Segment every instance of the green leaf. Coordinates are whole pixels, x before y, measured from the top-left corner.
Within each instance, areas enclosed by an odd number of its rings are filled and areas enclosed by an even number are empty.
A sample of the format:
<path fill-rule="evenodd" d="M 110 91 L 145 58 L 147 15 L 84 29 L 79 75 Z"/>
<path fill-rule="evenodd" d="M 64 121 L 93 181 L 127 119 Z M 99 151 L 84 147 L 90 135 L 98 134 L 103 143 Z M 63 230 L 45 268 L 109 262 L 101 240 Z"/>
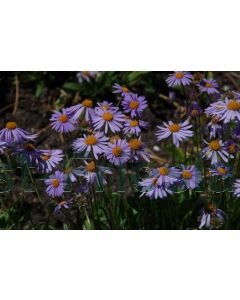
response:
<path fill-rule="evenodd" d="M 130 72 L 127 78 L 128 81 L 136 81 L 138 79 L 143 75 L 147 74 L 149 72 L 145 71 L 132 71 L 134 72 Z"/>
<path fill-rule="evenodd" d="M 81 87 L 77 82 L 68 82 L 64 84 L 63 87 L 65 89 L 73 91 L 79 91 Z"/>

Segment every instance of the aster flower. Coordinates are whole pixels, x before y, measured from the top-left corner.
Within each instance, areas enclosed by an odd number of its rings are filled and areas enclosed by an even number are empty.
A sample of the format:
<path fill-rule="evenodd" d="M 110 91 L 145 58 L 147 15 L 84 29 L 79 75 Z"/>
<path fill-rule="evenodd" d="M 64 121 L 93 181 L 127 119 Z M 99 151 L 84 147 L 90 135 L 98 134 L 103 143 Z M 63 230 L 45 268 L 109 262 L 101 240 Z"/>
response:
<path fill-rule="evenodd" d="M 210 129 L 210 138 L 216 138 L 217 136 L 221 136 L 222 134 L 222 125 L 218 123 L 220 122 L 218 117 L 212 117 L 212 118 L 208 124 L 207 125 L 208 129 Z"/>
<path fill-rule="evenodd" d="M 127 87 L 119 85 L 120 84 L 115 83 L 113 86 L 113 93 L 120 94 L 123 96 L 128 95 L 126 94 L 130 93 L 129 89 Z"/>
<path fill-rule="evenodd" d="M 218 86 L 217 82 L 213 79 L 207 80 L 208 79 L 204 79 L 197 84 L 197 86 L 198 86 L 201 93 L 204 93 L 205 92 L 210 95 L 213 94 L 219 93 L 218 89 L 217 91 Z"/>
<path fill-rule="evenodd" d="M 36 164 L 37 166 L 41 161 L 41 151 L 37 149 L 36 148 L 32 143 L 28 142 L 19 147 L 17 147 L 15 151 L 14 150 L 13 155 L 17 155 L 16 154 L 20 156 L 20 162 L 24 163 L 26 162 L 30 165 Z"/>
<path fill-rule="evenodd" d="M 154 178 L 149 178 L 142 180 L 144 181 L 139 182 L 139 184 L 142 188 L 140 197 L 144 196 L 145 195 L 151 199 L 165 198 L 169 195 L 173 195 L 173 191 L 168 187 L 170 186 L 165 184 L 159 185 L 158 182 L 158 178 L 156 178 L 152 177 Z"/>
<path fill-rule="evenodd" d="M 228 158 L 232 158 L 226 150 L 222 140 L 218 140 L 216 139 L 209 142 L 204 141 L 207 145 L 202 151 L 203 157 L 206 157 L 206 159 L 211 160 L 211 164 L 216 164 L 222 161 L 221 160 L 225 161 L 223 162 L 228 162 Z"/>
<path fill-rule="evenodd" d="M 210 167 L 210 172 L 212 176 L 217 176 L 222 178 L 223 179 L 230 178 L 228 177 L 232 176 L 232 173 L 230 171 L 230 167 L 228 166 L 223 165 L 225 164 L 219 164 L 221 163 L 214 165 L 211 169 Z"/>
<path fill-rule="evenodd" d="M 95 114 L 95 111 L 93 107 L 93 101 L 90 99 L 85 99 L 82 103 L 72 106 L 66 109 L 67 113 L 71 116 L 71 119 L 77 119 L 81 116 L 82 119 L 83 117 L 86 121 L 90 121 L 94 118 Z"/>
<path fill-rule="evenodd" d="M 226 215 L 225 214 L 222 210 L 217 208 L 214 204 L 210 203 L 207 206 L 201 210 L 200 215 L 200 224 L 199 229 L 205 228 L 209 229 L 214 228 L 218 228 L 224 224 Z"/>
<path fill-rule="evenodd" d="M 99 186 L 101 184 L 106 184 L 106 181 L 104 177 L 105 174 L 112 174 L 112 172 L 109 168 L 97 165 L 97 169 L 94 161 L 88 161 L 90 162 L 84 161 L 85 166 L 79 167 L 80 173 L 81 171 L 81 176 L 85 177 L 85 178 L 89 184 L 94 184 L 99 178 L 102 182 L 98 182 Z"/>
<path fill-rule="evenodd" d="M 167 184 L 171 185 L 179 181 L 179 179 L 181 175 L 180 170 L 174 167 L 170 167 L 162 166 L 161 167 L 150 170 L 150 176 L 156 178 L 157 178 L 157 184 L 160 186 Z"/>
<path fill-rule="evenodd" d="M 66 167 L 64 170 L 64 180 L 66 181 L 70 180 L 70 182 L 75 183 L 73 182 L 77 182 L 77 177 L 81 176 L 81 171 L 79 167 L 77 168 Z"/>
<path fill-rule="evenodd" d="M 232 137 L 237 140 L 239 140 L 240 138 L 240 120 L 239 122 L 238 120 L 237 125 L 232 131 Z"/>
<path fill-rule="evenodd" d="M 89 135 L 84 134 L 83 137 L 84 138 L 79 138 L 74 141 L 73 144 L 73 149 L 77 152 L 85 152 L 85 156 L 88 156 L 91 151 L 92 151 L 95 158 L 98 159 L 98 156 L 103 153 L 105 152 L 105 147 L 106 149 L 107 142 L 109 139 L 102 134 L 104 133 L 99 132 Z"/>
<path fill-rule="evenodd" d="M 167 122 L 169 123 L 163 122 L 163 125 L 166 127 L 158 126 L 156 127 L 159 129 L 156 133 L 156 134 L 158 141 L 160 141 L 166 139 L 171 136 L 172 136 L 173 142 L 176 147 L 179 147 L 179 142 L 189 140 L 187 139 L 193 136 L 193 131 L 189 130 L 192 126 L 193 125 L 190 125 L 188 120 L 184 121 L 186 122 L 180 123 L 174 123 L 171 121 Z"/>
<path fill-rule="evenodd" d="M 197 102 L 194 102 L 189 106 L 188 111 L 189 116 L 193 117 L 191 118 L 196 118 L 200 115 L 202 114 L 202 109 Z"/>
<path fill-rule="evenodd" d="M 40 171 L 48 173 L 52 171 L 63 159 L 64 155 L 63 156 L 63 151 L 58 149 L 54 149 L 52 150 L 40 150 L 40 156 L 41 160 L 38 167 Z"/>
<path fill-rule="evenodd" d="M 74 119 L 73 118 L 68 109 L 65 109 L 63 108 L 62 112 L 59 112 L 55 110 L 54 113 L 50 119 L 52 128 L 61 133 L 67 133 L 75 130 L 76 128 L 76 120 Z"/>
<path fill-rule="evenodd" d="M 136 94 L 132 93 L 128 93 L 124 98 L 121 104 L 125 113 L 130 113 L 131 117 L 134 118 L 138 116 L 141 116 L 141 114 L 143 111 L 147 106 L 147 101 L 144 96 L 139 96 Z"/>
<path fill-rule="evenodd" d="M 106 148 L 105 151 L 105 156 L 108 161 L 117 166 L 122 165 L 127 162 L 130 158 L 131 154 L 131 151 L 128 144 L 125 140 L 119 139 L 118 140 L 114 140 L 113 143 L 109 143 Z"/>
<path fill-rule="evenodd" d="M 90 82 L 91 78 L 95 79 L 94 78 L 96 77 L 97 73 L 96 71 L 82 71 L 78 72 L 76 76 L 79 83 L 83 83 L 84 81 L 86 82 Z"/>
<path fill-rule="evenodd" d="M 235 196 L 239 198 L 240 196 L 240 179 L 237 179 L 234 184 L 234 189 L 235 187 L 234 194 Z"/>
<path fill-rule="evenodd" d="M 181 179 L 185 186 L 189 189 L 194 189 L 199 186 L 199 185 L 202 180 L 202 176 L 200 172 L 194 165 L 190 166 L 181 165 Z"/>
<path fill-rule="evenodd" d="M 190 85 L 192 81 L 192 77 L 193 77 L 190 73 L 186 72 L 178 71 L 171 74 L 169 74 L 168 79 L 167 77 L 166 81 L 169 87 L 173 86 L 177 86 L 184 85 L 182 86 Z"/>
<path fill-rule="evenodd" d="M 57 205 L 55 207 L 53 213 L 55 215 L 59 214 L 61 211 L 61 210 L 65 209 L 69 209 L 72 205 L 73 203 L 73 199 L 68 199 L 70 200 L 65 200 L 59 201 Z"/>
<path fill-rule="evenodd" d="M 62 196 L 62 195 L 64 192 L 64 176 L 63 172 L 57 171 L 55 171 L 54 175 L 52 175 L 47 179 L 44 181 L 47 187 L 46 190 L 47 194 L 52 197 L 57 197 Z"/>
<path fill-rule="evenodd" d="M 237 153 L 239 149 L 238 145 L 232 140 L 230 139 L 231 140 L 227 140 L 224 145 L 226 149 L 226 150 L 228 153 L 233 155 Z"/>
<path fill-rule="evenodd" d="M 123 126 L 122 124 L 125 120 L 125 118 L 123 114 L 119 111 L 114 110 L 116 111 L 108 110 L 106 111 L 98 110 L 93 120 L 93 126 L 95 130 L 99 130 L 104 129 L 106 135 L 109 130 L 114 133 L 116 132 L 119 132 Z"/>
<path fill-rule="evenodd" d="M 148 123 L 144 121 L 133 119 L 127 119 L 125 122 L 123 130 L 124 134 L 128 134 L 128 133 L 133 135 L 137 135 L 137 136 L 141 133 L 142 129 L 147 129 L 148 127 Z"/>
<path fill-rule="evenodd" d="M 150 161 L 149 156 L 150 158 L 150 154 L 147 152 L 146 151 L 144 144 L 142 143 L 140 139 L 136 138 L 129 140 L 128 144 L 130 149 L 131 149 L 131 159 L 134 161 L 144 160 L 148 162 Z"/>
<path fill-rule="evenodd" d="M 118 111 L 119 109 L 119 108 L 113 105 L 113 103 L 106 101 L 102 101 L 104 102 L 99 102 L 97 103 L 97 107 L 95 107 L 95 110 L 96 112 L 100 110 L 100 111 L 104 112 L 106 111 L 110 111 L 108 110 L 115 112 L 113 111 Z"/>
<path fill-rule="evenodd" d="M 7 145 L 12 145 L 21 143 L 25 141 L 33 141 L 37 138 L 37 134 L 32 134 L 25 130 L 17 127 L 17 126 L 16 122 L 8 122 L 7 121 L 6 126 L 4 129 L 0 130 L 0 140 L 6 142 Z"/>
<path fill-rule="evenodd" d="M 5 148 L 6 150 L 7 146 L 6 148 L 7 144 L 7 143 L 3 141 L 0 141 L 0 154 L 3 154 Z"/>

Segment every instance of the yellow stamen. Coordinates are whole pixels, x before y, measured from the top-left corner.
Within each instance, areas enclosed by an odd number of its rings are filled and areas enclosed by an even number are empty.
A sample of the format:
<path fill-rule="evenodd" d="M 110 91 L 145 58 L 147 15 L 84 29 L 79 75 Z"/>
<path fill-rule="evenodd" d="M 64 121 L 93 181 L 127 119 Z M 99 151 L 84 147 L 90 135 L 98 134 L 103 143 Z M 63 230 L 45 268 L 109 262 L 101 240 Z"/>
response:
<path fill-rule="evenodd" d="M 131 120 L 130 122 L 130 126 L 133 127 L 134 127 L 138 126 L 139 122 L 136 120 Z"/>
<path fill-rule="evenodd" d="M 96 137 L 94 135 L 90 135 L 86 138 L 85 139 L 85 144 L 92 146 L 92 145 L 96 145 L 98 141 Z"/>
<path fill-rule="evenodd" d="M 185 76 L 184 75 L 182 72 L 177 72 L 175 75 L 175 76 L 177 79 L 181 79 Z"/>
<path fill-rule="evenodd" d="M 131 139 L 129 142 L 129 147 L 133 150 L 138 150 L 141 146 L 142 144 L 140 140 L 138 139 Z"/>
<path fill-rule="evenodd" d="M 213 86 L 211 83 L 207 82 L 205 83 L 205 87 L 210 88 L 214 87 Z"/>
<path fill-rule="evenodd" d="M 236 151 L 236 146 L 233 144 L 232 144 L 228 146 L 228 152 L 231 153 L 235 153 Z"/>
<path fill-rule="evenodd" d="M 94 161 L 91 162 L 86 165 L 86 167 L 88 172 L 95 172 L 96 168 Z"/>
<path fill-rule="evenodd" d="M 191 179 L 193 175 L 192 174 L 189 170 L 183 170 L 182 175 L 183 178 L 186 179 Z"/>
<path fill-rule="evenodd" d="M 174 133 L 175 132 L 179 132 L 181 128 L 182 127 L 178 124 L 172 124 L 168 127 L 170 131 L 170 132 Z"/>
<path fill-rule="evenodd" d="M 164 175 L 164 176 L 168 174 L 169 173 L 169 169 L 166 167 L 160 167 L 159 170 L 160 175 Z"/>
<path fill-rule="evenodd" d="M 119 135 L 115 135 L 111 137 L 110 138 L 110 143 L 114 143 L 114 141 L 118 141 L 120 138 L 120 136 Z"/>
<path fill-rule="evenodd" d="M 227 107 L 229 110 L 234 110 L 232 111 L 239 110 L 240 108 L 240 102 L 239 104 L 236 100 L 232 100 L 228 102 Z"/>
<path fill-rule="evenodd" d="M 122 153 L 122 148 L 118 146 L 117 146 L 113 148 L 112 151 L 113 155 L 117 157 L 120 157 Z"/>
<path fill-rule="evenodd" d="M 109 112 L 107 112 L 103 113 L 103 116 L 102 116 L 105 121 L 112 121 L 113 119 L 113 114 Z"/>
<path fill-rule="evenodd" d="M 63 123 L 66 123 L 68 120 L 68 116 L 64 114 L 60 116 L 59 117 L 59 121 Z"/>
<path fill-rule="evenodd" d="M 53 179 L 52 182 L 53 187 L 56 188 L 60 185 L 60 183 L 58 179 Z"/>
<path fill-rule="evenodd" d="M 35 150 L 35 146 L 31 143 L 27 143 L 25 146 L 25 149 L 30 152 Z"/>
<path fill-rule="evenodd" d="M 221 147 L 221 146 L 218 140 L 214 140 L 212 141 L 208 144 L 209 148 L 210 148 L 215 151 L 218 151 Z"/>
<path fill-rule="evenodd" d="M 93 106 L 93 101 L 89 99 L 85 99 L 82 103 L 82 105 L 88 108 L 92 108 Z"/>
<path fill-rule="evenodd" d="M 52 156 L 49 154 L 42 154 L 41 157 L 44 161 L 46 161 Z"/>
<path fill-rule="evenodd" d="M 17 127 L 17 126 L 16 122 L 7 122 L 6 124 L 6 128 L 12 130 L 16 129 Z"/>
<path fill-rule="evenodd" d="M 210 213 L 212 213 L 216 212 L 216 206 L 213 204 L 209 203 L 206 208 L 206 210 Z"/>
<path fill-rule="evenodd" d="M 222 167 L 218 167 L 217 170 L 221 175 L 225 175 L 227 172 L 227 170 L 226 169 Z"/>
<path fill-rule="evenodd" d="M 130 92 L 128 91 L 130 90 L 126 87 L 122 87 L 122 91 L 126 93 Z"/>
<path fill-rule="evenodd" d="M 137 101 L 131 101 L 130 104 L 130 108 L 133 109 L 137 109 L 139 106 L 139 102 Z"/>

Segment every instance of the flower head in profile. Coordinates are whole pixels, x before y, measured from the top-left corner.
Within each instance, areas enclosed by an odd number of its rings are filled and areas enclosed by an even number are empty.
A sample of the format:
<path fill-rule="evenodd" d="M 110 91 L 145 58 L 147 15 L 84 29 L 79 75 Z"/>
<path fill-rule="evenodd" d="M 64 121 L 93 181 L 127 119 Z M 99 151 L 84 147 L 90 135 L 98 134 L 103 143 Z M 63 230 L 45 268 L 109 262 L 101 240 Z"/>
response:
<path fill-rule="evenodd" d="M 140 197 L 144 196 L 144 195 L 151 199 L 165 198 L 169 195 L 172 195 L 173 193 L 174 192 L 170 189 L 170 185 L 168 184 L 161 184 L 163 185 L 158 184 L 158 178 L 152 177 L 151 178 L 147 178 L 138 183 L 141 187 L 141 193 Z"/>
<path fill-rule="evenodd" d="M 106 135 L 109 131 L 115 133 L 115 132 L 119 132 L 122 129 L 123 125 L 124 120 L 125 122 L 125 118 L 124 116 L 120 111 L 108 110 L 99 110 L 97 111 L 92 123 L 95 130 L 104 130 L 104 131 Z"/>
<path fill-rule="evenodd" d="M 68 109 L 65 109 L 63 108 L 62 112 L 54 111 L 54 113 L 50 119 L 51 125 L 53 129 L 60 133 L 66 133 L 74 131 L 76 128 L 76 120 L 73 118 Z"/>
<path fill-rule="evenodd" d="M 115 83 L 113 86 L 113 93 L 120 94 L 123 96 L 124 96 L 130 93 L 130 91 L 127 87 L 119 85 L 120 84 Z"/>
<path fill-rule="evenodd" d="M 63 159 L 64 155 L 63 156 L 63 151 L 59 149 L 55 149 L 51 150 L 40 150 L 40 162 L 38 166 L 39 170 L 44 173 L 44 172 L 48 173 L 52 171 Z"/>
<path fill-rule="evenodd" d="M 94 71 L 81 71 L 79 72 L 78 72 L 76 76 L 79 83 L 83 83 L 84 81 L 86 82 L 90 82 L 92 78 L 93 80 L 96 76 L 98 72 Z"/>
<path fill-rule="evenodd" d="M 64 170 L 64 179 L 67 183 L 67 181 L 73 182 L 71 183 L 77 182 L 77 178 L 81 176 L 81 171 L 79 167 L 75 168 L 70 167 L 66 167 Z"/>
<path fill-rule="evenodd" d="M 41 150 L 37 149 L 33 143 L 27 142 L 22 145 L 16 148 L 14 152 L 13 151 L 13 155 L 19 155 L 19 161 L 22 163 L 26 163 L 31 166 L 35 165 L 38 166 L 40 165 L 42 160 L 41 157 Z"/>
<path fill-rule="evenodd" d="M 61 211 L 65 209 L 66 210 L 70 208 L 71 208 L 71 207 L 73 204 L 73 200 L 72 198 L 67 200 L 62 200 L 58 201 L 58 202 L 54 209 L 53 214 L 56 215 L 60 213 Z"/>
<path fill-rule="evenodd" d="M 144 96 L 138 96 L 137 94 L 133 93 L 128 93 L 124 98 L 121 104 L 123 108 L 124 112 L 130 114 L 132 118 L 139 117 L 147 106 L 147 101 Z"/>
<path fill-rule="evenodd" d="M 177 71 L 175 72 L 171 74 L 170 73 L 166 80 L 166 81 L 169 87 L 177 86 L 184 85 L 182 86 L 190 85 L 192 81 L 192 77 L 194 77 L 188 72 Z"/>
<path fill-rule="evenodd" d="M 200 92 L 202 93 L 206 92 L 209 95 L 218 93 L 220 92 L 216 89 L 218 89 L 218 85 L 216 81 L 214 79 L 206 80 L 208 79 L 204 79 L 197 84 L 197 85 L 199 89 Z"/>
<path fill-rule="evenodd" d="M 106 159 L 114 165 L 117 166 L 123 165 L 124 164 L 130 159 L 131 155 L 131 149 L 130 149 L 128 144 L 127 141 L 120 139 L 116 139 L 112 142 L 113 143 L 109 142 L 105 150 L 105 155 Z"/>
<path fill-rule="evenodd" d="M 104 133 L 99 132 L 88 135 L 84 134 L 82 138 L 80 138 L 76 139 L 73 143 L 73 149 L 77 152 L 82 153 L 80 152 L 85 152 L 85 157 L 86 157 L 92 152 L 95 158 L 98 159 L 98 156 L 103 153 L 105 152 L 105 150 L 107 143 L 109 139 L 102 134 Z"/>
<path fill-rule="evenodd" d="M 4 142 L 9 146 L 10 146 L 24 142 L 29 141 L 34 141 L 37 137 L 39 135 L 35 134 L 32 134 L 25 130 L 17 127 L 17 126 L 16 122 L 9 121 L 11 122 L 7 122 L 5 128 L 1 130 L 0 131 L 0 140 Z"/>
<path fill-rule="evenodd" d="M 230 167 L 220 163 L 215 165 L 210 168 L 210 174 L 213 176 L 218 176 L 220 178 L 225 179 L 230 177 L 231 175 L 232 177 L 232 172 L 230 171 L 231 169 Z"/>
<path fill-rule="evenodd" d="M 46 190 L 47 194 L 52 197 L 61 197 L 64 192 L 64 176 L 63 172 L 57 170 L 57 171 L 47 179 L 44 181 L 47 187 Z"/>
<path fill-rule="evenodd" d="M 238 144 L 233 141 L 233 140 L 230 139 L 226 141 L 224 145 L 225 145 L 226 150 L 229 154 L 234 155 L 238 152 L 239 148 Z"/>
<path fill-rule="evenodd" d="M 140 139 L 141 138 L 133 138 L 128 141 L 129 148 L 131 149 L 131 160 L 139 162 L 138 161 L 144 160 L 148 162 L 150 161 L 149 156 L 150 158 L 150 155 L 146 150 L 145 146 Z"/>
<path fill-rule="evenodd" d="M 110 110 L 110 111 L 114 112 L 119 110 L 119 108 L 115 106 L 114 106 L 112 102 L 104 101 L 102 102 L 98 102 L 96 107 L 95 108 L 95 112 L 102 111 L 100 112 L 105 112 Z"/>
<path fill-rule="evenodd" d="M 216 228 L 216 229 L 220 227 L 225 223 L 225 219 L 226 215 L 225 214 L 222 210 L 217 208 L 214 204 L 210 203 L 208 203 L 205 208 L 202 209 L 200 213 L 200 222 L 199 229 L 205 228 L 207 229 L 211 229 Z"/>
<path fill-rule="evenodd" d="M 90 121 L 94 118 L 95 114 L 95 111 L 93 107 L 93 101 L 90 99 L 86 99 L 82 101 L 82 103 L 66 108 L 67 113 L 71 116 L 71 119 L 77 119 L 81 117 L 81 119 L 85 119 L 86 121 Z"/>
<path fill-rule="evenodd" d="M 186 122 L 180 123 L 174 123 L 171 121 L 167 122 L 169 123 L 163 122 L 164 127 L 162 126 L 157 126 L 158 130 L 156 133 L 156 134 L 158 141 L 159 141 L 172 137 L 173 142 L 176 147 L 179 147 L 179 144 L 180 142 L 188 140 L 189 138 L 193 136 L 193 131 L 189 129 L 193 126 L 191 125 L 190 125 L 188 120 L 184 121 Z"/>
<path fill-rule="evenodd" d="M 213 139 L 211 138 L 216 138 L 217 136 L 221 136 L 222 134 L 223 127 L 222 126 L 220 121 L 218 117 L 212 117 L 208 124 L 207 123 L 207 127 L 210 131 L 210 138 Z"/>
<path fill-rule="evenodd" d="M 221 161 L 228 162 L 228 159 L 233 157 L 227 152 L 222 140 L 215 139 L 209 142 L 204 141 L 204 142 L 207 146 L 202 150 L 203 158 L 204 156 L 207 160 L 211 160 L 211 164 L 213 165 L 214 164 L 220 163 Z"/>
<path fill-rule="evenodd" d="M 195 119 L 195 118 L 199 117 L 202 113 L 202 109 L 197 102 L 193 102 L 189 107 L 188 109 L 188 113 L 190 117 Z"/>
<path fill-rule="evenodd" d="M 199 186 L 199 185 L 202 180 L 202 176 L 200 172 L 194 165 L 190 166 L 181 165 L 181 179 L 184 184 L 187 188 L 188 189 L 194 189 Z"/>
<path fill-rule="evenodd" d="M 234 185 L 234 190 L 235 188 L 234 192 L 234 195 L 239 198 L 240 196 L 240 179 L 236 179 Z"/>
<path fill-rule="evenodd" d="M 157 178 L 157 183 L 159 186 L 166 185 L 171 185 L 179 181 L 181 175 L 180 170 L 175 167 L 161 166 L 161 167 L 150 170 L 150 176 L 156 178 Z"/>
<path fill-rule="evenodd" d="M 124 126 L 123 130 L 124 134 L 129 134 L 127 133 L 134 135 L 139 136 L 142 130 L 143 129 L 147 129 L 148 127 L 148 123 L 144 121 L 135 119 L 127 119 L 124 124 Z"/>

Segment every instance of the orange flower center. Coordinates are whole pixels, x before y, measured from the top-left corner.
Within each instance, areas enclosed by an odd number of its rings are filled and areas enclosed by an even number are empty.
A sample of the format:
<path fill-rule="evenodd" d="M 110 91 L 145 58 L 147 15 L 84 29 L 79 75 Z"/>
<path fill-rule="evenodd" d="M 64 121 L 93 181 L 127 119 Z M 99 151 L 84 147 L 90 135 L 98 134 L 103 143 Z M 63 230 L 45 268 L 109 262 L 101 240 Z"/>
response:
<path fill-rule="evenodd" d="M 142 144 L 140 140 L 138 139 L 131 139 L 129 142 L 129 147 L 133 150 L 138 150 L 141 146 Z"/>
<path fill-rule="evenodd" d="M 86 165 L 86 167 L 88 172 L 93 172 L 97 169 L 96 168 L 94 161 L 91 162 Z"/>
<path fill-rule="evenodd" d="M 122 91 L 126 93 L 130 92 L 128 91 L 130 90 L 126 87 L 122 87 Z"/>
<path fill-rule="evenodd" d="M 217 151 L 221 148 L 221 146 L 218 140 L 215 140 L 211 141 L 208 145 L 212 150 Z"/>
<path fill-rule="evenodd" d="M 193 109 L 191 112 L 191 116 L 195 117 L 198 116 L 199 112 L 197 109 Z"/>
<path fill-rule="evenodd" d="M 85 139 L 85 144 L 92 146 L 92 145 L 96 145 L 98 141 L 96 137 L 94 135 L 90 135 L 86 138 Z"/>
<path fill-rule="evenodd" d="M 219 122 L 219 118 L 217 117 L 213 117 L 211 120 L 211 121 L 213 124 L 217 124 Z"/>
<path fill-rule="evenodd" d="M 63 123 L 66 123 L 68 120 L 68 116 L 64 114 L 60 116 L 59 117 L 59 121 Z"/>
<path fill-rule="evenodd" d="M 174 133 L 175 132 L 179 132 L 179 131 L 181 128 L 182 127 L 178 124 L 171 124 L 169 127 L 170 132 Z"/>
<path fill-rule="evenodd" d="M 90 71 L 82 71 L 83 75 L 88 76 L 90 75 Z"/>
<path fill-rule="evenodd" d="M 6 124 L 6 128 L 12 130 L 16 129 L 17 127 L 17 126 L 16 122 L 7 122 Z"/>
<path fill-rule="evenodd" d="M 137 101 L 131 101 L 130 104 L 130 108 L 133 109 L 137 109 L 139 106 L 139 102 Z"/>
<path fill-rule="evenodd" d="M 213 86 L 211 83 L 207 82 L 205 83 L 205 87 L 210 88 L 214 87 Z"/>
<path fill-rule="evenodd" d="M 183 178 L 186 179 L 191 179 L 193 175 L 192 174 L 189 170 L 183 170 L 182 175 Z"/>
<path fill-rule="evenodd" d="M 27 143 L 25 146 L 25 149 L 30 152 L 35 150 L 35 146 L 31 143 Z"/>
<path fill-rule="evenodd" d="M 110 138 L 110 143 L 114 143 L 114 141 L 116 141 L 120 139 L 119 135 L 115 135 Z"/>
<path fill-rule="evenodd" d="M 160 175 L 167 175 L 169 173 L 169 169 L 166 167 L 160 167 L 159 170 Z"/>
<path fill-rule="evenodd" d="M 109 112 L 107 112 L 103 113 L 103 116 L 102 116 L 105 121 L 112 121 L 113 119 L 113 114 Z"/>
<path fill-rule="evenodd" d="M 238 101 L 232 100 L 228 102 L 227 107 L 229 110 L 234 110 L 232 111 L 239 110 L 240 108 L 240 103 L 236 102 Z"/>
<path fill-rule="evenodd" d="M 227 170 L 226 169 L 222 167 L 218 167 L 217 170 L 221 175 L 225 175 L 227 172 Z"/>
<path fill-rule="evenodd" d="M 209 203 L 206 208 L 206 210 L 210 213 L 214 213 L 216 210 L 216 206 L 213 204 Z"/>
<path fill-rule="evenodd" d="M 82 105 L 88 108 L 92 108 L 93 106 L 93 101 L 89 99 L 85 99 L 82 103 Z"/>
<path fill-rule="evenodd" d="M 112 151 L 113 155 L 117 157 L 120 157 L 122 153 L 122 148 L 118 146 L 117 146 L 113 148 Z"/>
<path fill-rule="evenodd" d="M 229 153 L 235 153 L 236 152 L 236 148 L 234 144 L 230 145 L 229 144 L 228 149 Z"/>
<path fill-rule="evenodd" d="M 177 79 L 181 79 L 185 76 L 184 75 L 182 72 L 177 72 L 175 75 L 175 76 Z"/>
<path fill-rule="evenodd" d="M 138 126 L 139 122 L 136 120 L 131 120 L 130 122 L 130 126 L 133 127 L 134 127 Z"/>
<path fill-rule="evenodd" d="M 60 183 L 58 179 L 53 179 L 52 181 L 52 185 L 55 189 L 56 188 L 60 185 Z"/>
<path fill-rule="evenodd" d="M 40 156 L 42 157 L 41 158 L 45 161 L 46 161 L 52 156 L 49 154 L 44 154 Z"/>

